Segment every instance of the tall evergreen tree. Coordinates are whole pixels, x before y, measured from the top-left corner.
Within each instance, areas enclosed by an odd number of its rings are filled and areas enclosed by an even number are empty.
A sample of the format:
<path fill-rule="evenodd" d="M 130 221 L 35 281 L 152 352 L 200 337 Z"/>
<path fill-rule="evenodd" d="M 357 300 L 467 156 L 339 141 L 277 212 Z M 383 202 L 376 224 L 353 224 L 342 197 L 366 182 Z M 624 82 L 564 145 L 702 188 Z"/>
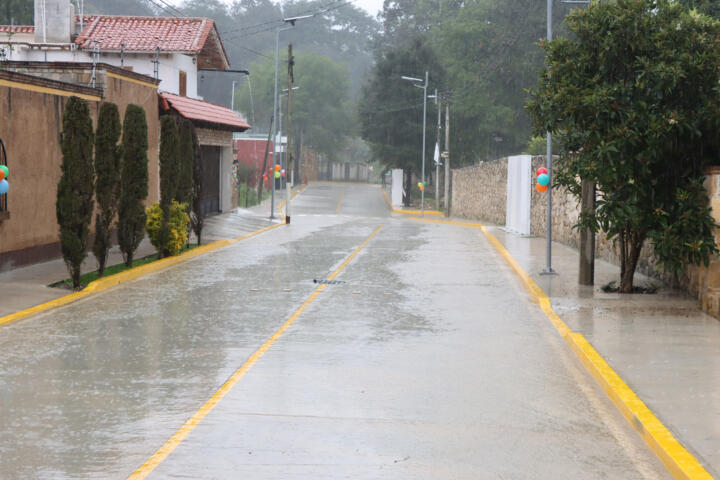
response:
<path fill-rule="evenodd" d="M 198 245 L 201 244 L 201 235 L 204 224 L 204 214 L 202 210 L 202 198 L 203 194 L 202 185 L 202 179 L 203 171 L 200 154 L 200 145 L 196 130 L 193 127 L 192 132 L 193 160 L 193 181 L 192 204 L 192 210 L 190 214 L 191 222 L 191 226 L 197 238 Z"/>
<path fill-rule="evenodd" d="M 104 103 L 100 109 L 95 141 L 95 169 L 96 175 L 95 194 L 99 209 L 96 215 L 95 228 L 95 239 L 93 247 L 93 252 L 98 262 L 98 276 L 103 276 L 109 250 L 112 244 L 111 232 L 113 221 L 117 211 L 120 194 L 120 174 L 122 150 L 118 143 L 121 135 L 121 124 L 119 112 L 117 106 L 112 103 Z"/>
<path fill-rule="evenodd" d="M 180 203 L 186 203 L 188 206 L 188 212 L 191 208 L 193 191 L 193 173 L 194 161 L 193 132 L 194 128 L 191 121 L 186 119 L 181 119 L 179 125 L 179 135 L 178 180 L 176 193 L 174 198 Z"/>
<path fill-rule="evenodd" d="M 87 102 L 77 97 L 70 97 L 65 107 L 63 118 L 63 128 L 61 137 L 62 163 L 62 175 L 58 185 L 56 209 L 57 220 L 60 228 L 60 237 L 62 254 L 75 288 L 80 288 L 81 265 L 86 256 L 90 224 L 94 205 L 93 195 L 94 172 L 92 159 L 93 143 L 93 127 Z"/>
<path fill-rule="evenodd" d="M 365 101 L 360 104 L 360 119 L 363 139 L 369 143 L 374 157 L 385 162 L 386 166 L 405 169 L 405 191 L 409 194 L 412 185 L 411 172 L 420 177 L 422 158 L 423 95 L 421 90 L 414 88 L 412 83 L 401 78 L 403 76 L 410 76 L 424 79 L 424 72 L 429 71 L 429 90 L 443 85 L 443 70 L 429 45 L 418 37 L 405 46 L 388 49 L 378 54 L 377 61 L 369 80 L 363 88 Z M 431 152 L 435 137 L 435 124 L 432 120 L 436 115 L 437 109 L 431 100 L 427 102 L 426 139 L 426 155 Z M 409 195 L 405 196 L 405 205 L 409 205 Z M 430 158 L 426 156 L 426 168 Z"/>
<path fill-rule="evenodd" d="M 148 193 L 148 161 L 147 157 L 148 141 L 148 132 L 145 112 L 142 107 L 132 104 L 127 107 L 124 119 L 122 145 L 124 156 L 122 164 L 120 183 L 121 187 L 120 202 L 118 212 L 118 242 L 124 258 L 126 266 L 131 267 L 135 251 L 144 237 L 146 217 L 144 202 Z"/>
<path fill-rule="evenodd" d="M 163 212 L 161 226 L 158 235 L 159 254 L 161 258 L 169 254 L 164 247 L 167 243 L 169 236 L 169 230 L 168 223 L 172 201 L 177 193 L 179 157 L 179 139 L 178 126 L 174 116 L 166 115 L 161 118 L 161 132 L 159 157 L 160 163 L 160 206 Z"/>

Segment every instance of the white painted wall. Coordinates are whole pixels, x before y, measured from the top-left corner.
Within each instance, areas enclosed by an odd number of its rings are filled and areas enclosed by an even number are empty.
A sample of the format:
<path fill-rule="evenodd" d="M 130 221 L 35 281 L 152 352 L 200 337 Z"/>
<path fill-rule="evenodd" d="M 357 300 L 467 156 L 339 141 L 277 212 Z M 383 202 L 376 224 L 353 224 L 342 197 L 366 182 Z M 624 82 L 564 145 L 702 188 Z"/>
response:
<path fill-rule="evenodd" d="M 161 81 L 159 90 L 179 95 L 179 71 L 185 71 L 187 75 L 187 97 L 197 98 L 197 65 L 193 57 L 183 54 L 160 54 L 160 62 L 159 77 Z M 22 61 L 47 61 L 70 62 L 92 62 L 92 53 L 86 50 L 74 50 L 30 49 L 26 46 L 16 44 L 9 60 Z M 154 75 L 154 54 L 125 54 L 124 59 L 124 66 L 133 66 L 133 71 L 150 76 Z M 121 66 L 121 59 L 119 54 L 101 52 L 99 62 L 117 66 Z"/>
<path fill-rule="evenodd" d="M 393 206 L 403 206 L 403 169 L 393 169 L 392 173 L 391 202 Z"/>
<path fill-rule="evenodd" d="M 530 155 L 508 156 L 508 162 L 506 214 L 506 226 L 507 230 L 524 235 L 530 235 L 531 218 L 530 214 L 531 200 L 531 162 L 532 158 Z"/>

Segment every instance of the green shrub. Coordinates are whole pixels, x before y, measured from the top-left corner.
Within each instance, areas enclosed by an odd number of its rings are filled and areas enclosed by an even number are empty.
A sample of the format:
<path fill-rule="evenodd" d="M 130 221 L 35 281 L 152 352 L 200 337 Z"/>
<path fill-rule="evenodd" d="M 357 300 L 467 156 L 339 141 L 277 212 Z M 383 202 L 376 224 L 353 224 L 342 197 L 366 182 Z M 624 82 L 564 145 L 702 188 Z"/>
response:
<path fill-rule="evenodd" d="M 152 206 L 146 209 L 147 220 L 146 225 L 146 230 L 152 244 L 158 252 L 166 252 L 171 256 L 178 255 L 188 241 L 188 227 L 190 220 L 189 216 L 186 212 L 187 208 L 186 204 L 173 201 L 169 209 L 169 215 L 167 219 L 167 240 L 164 244 L 160 244 L 161 241 L 160 236 L 163 221 L 163 213 L 159 202 L 155 202 Z"/>

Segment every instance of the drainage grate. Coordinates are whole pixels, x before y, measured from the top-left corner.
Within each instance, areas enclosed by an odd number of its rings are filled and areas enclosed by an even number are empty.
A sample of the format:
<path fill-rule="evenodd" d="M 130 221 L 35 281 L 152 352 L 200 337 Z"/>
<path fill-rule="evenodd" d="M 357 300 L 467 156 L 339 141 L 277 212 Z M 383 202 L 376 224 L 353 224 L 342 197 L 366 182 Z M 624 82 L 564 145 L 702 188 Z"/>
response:
<path fill-rule="evenodd" d="M 344 284 L 347 282 L 335 280 L 327 280 L 323 279 L 319 280 L 317 279 L 313 279 L 313 283 L 319 284 L 336 285 Z"/>

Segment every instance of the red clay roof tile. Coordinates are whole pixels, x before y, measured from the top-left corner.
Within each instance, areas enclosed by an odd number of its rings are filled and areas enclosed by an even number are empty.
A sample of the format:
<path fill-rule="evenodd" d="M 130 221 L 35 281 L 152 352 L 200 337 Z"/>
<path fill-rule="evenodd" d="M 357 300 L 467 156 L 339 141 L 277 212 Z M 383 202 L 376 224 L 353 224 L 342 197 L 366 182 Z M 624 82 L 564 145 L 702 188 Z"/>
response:
<path fill-rule="evenodd" d="M 213 20 L 205 18 L 143 17 L 100 15 L 84 16 L 85 27 L 75 41 L 83 48 L 92 49 L 94 41 L 98 41 L 100 50 L 120 51 L 122 42 L 126 52 L 154 52 L 158 46 L 162 52 L 200 53 L 210 33 L 215 28 Z"/>
<path fill-rule="evenodd" d="M 20 25 L 18 26 L 4 25 L 0 25 L 0 32 L 7 33 L 34 33 L 34 26 L 24 26 Z"/>
<path fill-rule="evenodd" d="M 212 103 L 164 92 L 159 94 L 162 99 L 168 102 L 168 104 L 182 116 L 191 120 L 205 122 L 230 127 L 235 131 L 245 131 L 251 127 L 239 114 L 225 107 Z"/>

